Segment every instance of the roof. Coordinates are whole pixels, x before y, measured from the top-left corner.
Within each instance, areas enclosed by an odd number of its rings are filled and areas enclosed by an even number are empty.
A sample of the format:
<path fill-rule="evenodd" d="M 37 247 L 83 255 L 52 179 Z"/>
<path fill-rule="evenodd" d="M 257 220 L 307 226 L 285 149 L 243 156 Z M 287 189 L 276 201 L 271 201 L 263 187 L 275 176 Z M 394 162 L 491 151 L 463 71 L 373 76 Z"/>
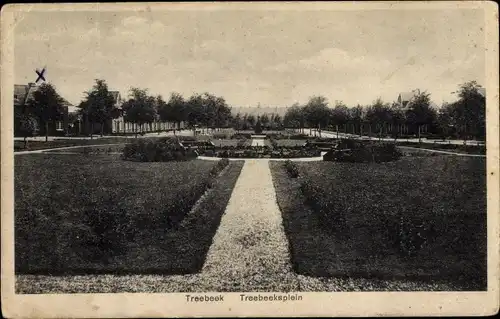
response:
<path fill-rule="evenodd" d="M 484 97 L 486 96 L 486 92 L 485 88 L 482 87 L 478 88 L 479 95 L 480 94 Z"/>
<path fill-rule="evenodd" d="M 416 90 L 412 90 L 414 91 L 406 92 L 401 92 L 398 97 L 398 101 L 403 102 L 407 102 L 414 98 L 418 93 L 420 91 Z"/>
<path fill-rule="evenodd" d="M 31 90 L 29 89 L 29 85 L 23 85 L 15 84 L 14 87 L 14 105 L 20 105 L 31 98 L 32 98 L 33 94 L 38 88 L 38 87 L 33 85 L 31 86 Z M 27 93 L 28 94 L 29 94 L 28 98 L 26 98 Z"/>

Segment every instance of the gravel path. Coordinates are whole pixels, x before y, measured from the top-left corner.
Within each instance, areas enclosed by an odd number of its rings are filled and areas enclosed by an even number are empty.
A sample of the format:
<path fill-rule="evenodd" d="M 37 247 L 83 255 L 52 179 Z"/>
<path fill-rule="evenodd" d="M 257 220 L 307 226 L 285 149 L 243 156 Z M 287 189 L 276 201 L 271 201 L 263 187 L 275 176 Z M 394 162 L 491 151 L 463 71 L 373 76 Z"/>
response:
<path fill-rule="evenodd" d="M 281 213 L 277 205 L 274 188 L 268 161 L 259 161 L 247 160 L 243 168 L 210 249 L 203 270 L 207 274 L 217 278 L 218 285 L 217 290 L 222 291 L 233 288 L 245 291 L 270 291 L 297 290 L 295 279 L 290 262 L 288 243 L 283 230 Z"/>

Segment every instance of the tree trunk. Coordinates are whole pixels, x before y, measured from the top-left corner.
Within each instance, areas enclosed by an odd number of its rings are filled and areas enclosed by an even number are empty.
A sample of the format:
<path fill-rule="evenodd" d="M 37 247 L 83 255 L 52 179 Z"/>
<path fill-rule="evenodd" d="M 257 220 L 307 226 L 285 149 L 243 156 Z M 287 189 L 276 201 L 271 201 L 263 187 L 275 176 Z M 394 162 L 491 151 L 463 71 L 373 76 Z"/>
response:
<path fill-rule="evenodd" d="M 94 126 L 94 122 L 91 122 L 91 128 L 90 135 L 92 141 L 93 138 Z"/>
<path fill-rule="evenodd" d="M 418 137 L 420 145 L 422 143 L 421 138 L 421 125 L 418 125 Z"/>
<path fill-rule="evenodd" d="M 24 136 L 24 149 L 27 149 L 27 145 L 28 141 L 27 140 L 27 136 Z"/>
<path fill-rule="evenodd" d="M 104 122 L 101 122 L 101 126 L 100 130 L 101 132 L 100 131 L 100 136 L 103 137 L 104 126 Z"/>
<path fill-rule="evenodd" d="M 48 134 L 49 132 L 48 133 L 49 124 L 48 126 L 48 121 L 46 121 L 45 124 L 45 140 L 47 143 L 48 139 Z"/>

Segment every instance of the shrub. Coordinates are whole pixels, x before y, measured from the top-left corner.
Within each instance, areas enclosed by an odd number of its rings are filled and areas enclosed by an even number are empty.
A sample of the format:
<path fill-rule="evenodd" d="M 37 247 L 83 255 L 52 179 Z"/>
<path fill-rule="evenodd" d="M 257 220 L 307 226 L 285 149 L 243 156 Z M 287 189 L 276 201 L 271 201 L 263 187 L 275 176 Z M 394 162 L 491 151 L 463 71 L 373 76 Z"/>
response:
<path fill-rule="evenodd" d="M 254 130 L 255 134 L 262 134 L 263 130 L 260 120 L 258 120 L 255 126 Z"/>
<path fill-rule="evenodd" d="M 163 138 L 157 140 L 141 139 L 125 145 L 122 155 L 122 159 L 143 162 L 162 162 L 175 160 L 176 161 L 189 160 L 194 159 L 199 155 L 195 150 L 187 149 L 175 138 Z"/>
<path fill-rule="evenodd" d="M 323 161 L 353 162 L 385 162 L 397 160 L 403 155 L 396 145 L 392 143 L 370 142 L 366 142 L 348 139 L 342 139 L 335 145 L 333 149 L 328 151 L 323 157 Z"/>
<path fill-rule="evenodd" d="M 286 160 L 283 165 L 289 176 L 293 178 L 297 178 L 299 175 L 299 171 L 297 165 L 297 164 L 289 160 Z"/>

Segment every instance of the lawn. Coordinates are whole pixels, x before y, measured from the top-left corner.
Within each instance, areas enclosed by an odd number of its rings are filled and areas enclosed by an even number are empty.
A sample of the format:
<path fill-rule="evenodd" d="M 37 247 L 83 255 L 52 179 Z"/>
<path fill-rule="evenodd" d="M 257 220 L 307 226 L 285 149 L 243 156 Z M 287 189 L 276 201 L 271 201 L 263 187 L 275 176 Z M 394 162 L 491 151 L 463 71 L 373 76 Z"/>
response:
<path fill-rule="evenodd" d="M 113 137 L 106 138 L 92 139 L 83 140 L 71 139 L 57 139 L 50 141 L 29 141 L 26 150 L 24 147 L 24 141 L 14 141 L 14 151 L 28 151 L 46 149 L 56 148 L 60 147 L 77 146 L 93 145 L 110 144 L 126 144 L 129 140 L 125 138 Z"/>
<path fill-rule="evenodd" d="M 212 139 L 212 141 L 215 145 L 217 147 L 227 147 L 229 146 L 234 147 L 238 146 L 238 139 Z M 248 144 L 247 142 L 244 144 Z"/>
<path fill-rule="evenodd" d="M 276 140 L 278 146 L 283 147 L 284 147 L 303 146 L 306 142 L 305 140 L 289 139 L 280 139 Z"/>
<path fill-rule="evenodd" d="M 405 278 L 427 281 L 452 281 L 467 290 L 486 290 L 486 202 L 485 159 L 447 156 L 404 158 L 395 162 L 366 164 L 319 162 L 298 163 L 299 179 L 288 177 L 282 163 L 270 162 L 279 205 L 283 214 L 285 230 L 291 246 L 292 261 L 295 271 L 303 275 L 397 279 Z"/>
<path fill-rule="evenodd" d="M 424 143 L 420 144 L 419 143 L 399 142 L 398 145 L 402 146 L 406 146 L 416 148 L 420 148 L 452 152 L 468 154 L 479 154 L 486 155 L 486 146 L 466 145 L 444 144 L 437 143 L 435 144 Z"/>
<path fill-rule="evenodd" d="M 232 162 L 216 179 L 210 174 L 217 162 L 196 160 L 184 162 L 143 163 L 123 161 L 116 155 L 94 155 L 88 156 L 60 154 L 33 154 L 16 156 L 15 163 L 15 212 L 16 274 L 37 274 L 146 273 L 179 274 L 192 273 L 200 270 L 242 166 L 242 162 Z M 190 210 L 207 188 L 212 188 L 194 210 Z"/>

